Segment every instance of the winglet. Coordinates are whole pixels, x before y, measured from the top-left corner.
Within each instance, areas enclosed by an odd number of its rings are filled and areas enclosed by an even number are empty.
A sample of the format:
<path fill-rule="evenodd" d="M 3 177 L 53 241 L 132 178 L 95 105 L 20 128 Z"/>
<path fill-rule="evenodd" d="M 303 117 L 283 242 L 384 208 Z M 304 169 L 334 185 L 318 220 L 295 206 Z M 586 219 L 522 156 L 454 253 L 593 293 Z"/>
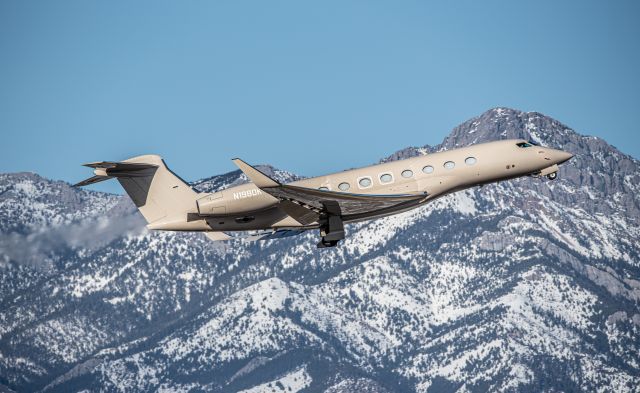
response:
<path fill-rule="evenodd" d="M 257 169 L 238 158 L 232 160 L 249 179 L 251 181 L 258 187 L 261 188 L 276 187 L 281 184 L 279 183 L 263 173 Z"/>

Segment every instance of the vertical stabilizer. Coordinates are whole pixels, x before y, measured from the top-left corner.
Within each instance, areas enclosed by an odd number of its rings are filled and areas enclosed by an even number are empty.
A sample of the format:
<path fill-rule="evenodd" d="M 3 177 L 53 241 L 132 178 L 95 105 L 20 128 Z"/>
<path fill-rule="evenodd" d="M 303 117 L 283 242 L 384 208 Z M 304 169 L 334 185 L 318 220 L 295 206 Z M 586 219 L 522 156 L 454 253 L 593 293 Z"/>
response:
<path fill-rule="evenodd" d="M 169 169 L 159 155 L 144 155 L 131 158 L 121 162 L 98 162 L 85 165 L 94 168 L 94 176 L 77 184 L 77 186 L 85 185 L 112 178 L 117 179 L 138 208 L 148 223 L 153 223 L 161 220 L 182 221 L 187 221 L 187 213 L 196 212 L 196 204 L 197 194 L 188 184 Z"/>
<path fill-rule="evenodd" d="M 146 176 L 124 177 L 117 177 L 120 183 L 139 209 L 149 224 L 165 218 L 184 215 L 185 222 L 187 213 L 195 211 L 197 194 L 188 184 L 169 169 L 159 155 L 144 155 L 125 160 L 124 163 L 136 163 L 156 165 L 158 169 Z"/>

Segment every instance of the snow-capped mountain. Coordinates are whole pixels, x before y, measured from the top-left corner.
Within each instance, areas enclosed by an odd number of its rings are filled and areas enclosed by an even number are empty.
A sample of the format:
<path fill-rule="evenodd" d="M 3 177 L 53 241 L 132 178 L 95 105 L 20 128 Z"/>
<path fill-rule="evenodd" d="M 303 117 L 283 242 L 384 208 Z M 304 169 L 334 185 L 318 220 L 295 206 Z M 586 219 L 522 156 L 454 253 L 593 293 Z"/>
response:
<path fill-rule="evenodd" d="M 640 391 L 640 163 L 599 139 L 578 134 L 566 126 L 539 113 L 497 108 L 457 126 L 441 145 L 404 149 L 383 160 L 393 160 L 494 139 L 521 137 L 575 153 L 555 181 L 526 178 L 460 192 L 413 211 L 375 221 L 347 225 L 348 238 L 337 249 L 316 249 L 317 232 L 278 241 L 213 243 L 200 234 L 149 232 L 128 198 L 72 188 L 67 184 L 26 173 L 0 174 L 0 390 L 31 391 L 109 391 L 382 392 L 521 391 Z M 247 180 L 238 171 L 193 182 L 197 189 L 208 192 Z M 294 179 L 294 174 L 266 167 L 262 168 L 282 181 Z"/>

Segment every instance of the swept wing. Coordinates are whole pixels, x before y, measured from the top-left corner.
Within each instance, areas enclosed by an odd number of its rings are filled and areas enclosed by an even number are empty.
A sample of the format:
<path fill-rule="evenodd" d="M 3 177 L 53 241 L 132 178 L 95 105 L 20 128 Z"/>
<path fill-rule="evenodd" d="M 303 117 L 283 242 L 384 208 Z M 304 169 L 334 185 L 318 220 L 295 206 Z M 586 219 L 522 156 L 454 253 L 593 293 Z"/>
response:
<path fill-rule="evenodd" d="M 342 216 L 363 214 L 381 210 L 405 204 L 411 204 L 426 198 L 427 193 L 415 194 L 401 194 L 379 195 L 349 193 L 315 189 L 292 185 L 281 184 L 240 159 L 236 157 L 233 161 L 247 176 L 253 183 L 263 191 L 281 200 L 280 207 L 288 214 L 303 224 L 315 222 L 322 213 Z"/>

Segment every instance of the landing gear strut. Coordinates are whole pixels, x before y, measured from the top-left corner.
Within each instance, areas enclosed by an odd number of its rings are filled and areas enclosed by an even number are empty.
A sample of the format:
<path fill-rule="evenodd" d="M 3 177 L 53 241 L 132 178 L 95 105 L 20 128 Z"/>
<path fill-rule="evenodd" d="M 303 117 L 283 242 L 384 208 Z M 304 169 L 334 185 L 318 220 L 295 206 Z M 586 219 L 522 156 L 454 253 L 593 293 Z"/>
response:
<path fill-rule="evenodd" d="M 553 172 L 546 175 L 546 177 L 550 180 L 555 180 L 557 177 L 558 173 L 557 172 Z"/>
<path fill-rule="evenodd" d="M 317 248 L 324 248 L 335 247 L 339 241 L 345 238 L 344 226 L 342 221 L 340 208 L 337 202 L 333 201 L 328 201 L 323 204 L 327 213 L 326 223 L 320 228 L 321 240 L 317 245 Z"/>
<path fill-rule="evenodd" d="M 322 237 L 320 242 L 318 243 L 317 248 L 322 248 L 335 247 L 339 241 L 345 238 L 344 226 L 342 220 L 339 216 L 329 216 L 327 222 L 325 226 L 321 228 L 320 232 Z"/>

